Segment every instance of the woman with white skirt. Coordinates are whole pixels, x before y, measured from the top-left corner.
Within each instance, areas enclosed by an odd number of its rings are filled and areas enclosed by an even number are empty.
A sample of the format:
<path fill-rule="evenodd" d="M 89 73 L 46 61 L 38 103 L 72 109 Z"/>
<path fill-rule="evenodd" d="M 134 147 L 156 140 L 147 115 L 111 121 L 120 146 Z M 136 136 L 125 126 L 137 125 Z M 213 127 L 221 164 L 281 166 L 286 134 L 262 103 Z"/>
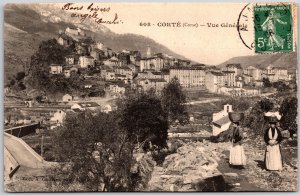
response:
<path fill-rule="evenodd" d="M 264 139 L 267 145 L 265 155 L 265 165 L 267 170 L 276 171 L 281 171 L 283 167 L 280 145 L 279 145 L 282 140 L 282 136 L 280 131 L 278 127 L 276 127 L 276 123 L 278 122 L 277 117 L 269 117 L 269 126 L 265 131 L 264 135 Z"/>
<path fill-rule="evenodd" d="M 241 142 L 243 138 L 241 129 L 239 126 L 239 122 L 232 122 L 233 128 L 234 128 L 233 131 L 231 138 L 232 146 L 230 150 L 230 153 L 229 164 L 234 166 L 238 166 L 240 167 L 246 165 L 246 157 L 244 151 L 244 149 Z"/>

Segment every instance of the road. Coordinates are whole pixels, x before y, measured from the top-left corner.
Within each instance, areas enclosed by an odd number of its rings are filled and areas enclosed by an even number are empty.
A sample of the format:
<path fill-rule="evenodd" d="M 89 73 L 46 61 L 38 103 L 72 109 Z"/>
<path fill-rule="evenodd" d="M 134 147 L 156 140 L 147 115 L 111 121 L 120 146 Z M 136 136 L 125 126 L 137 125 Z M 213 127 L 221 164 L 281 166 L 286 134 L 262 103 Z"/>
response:
<path fill-rule="evenodd" d="M 221 100 L 220 98 L 209 98 L 211 99 L 198 100 L 192 101 L 185 103 L 188 105 L 200 104 L 204 103 L 208 103 L 215 102 Z"/>
<path fill-rule="evenodd" d="M 44 167 L 45 163 L 44 163 L 42 158 L 32 149 L 27 145 L 28 147 L 25 146 L 26 144 L 24 145 L 21 139 L 4 133 L 4 144 L 7 149 L 20 165 L 21 166 L 23 166 L 33 168 L 39 168 Z"/>

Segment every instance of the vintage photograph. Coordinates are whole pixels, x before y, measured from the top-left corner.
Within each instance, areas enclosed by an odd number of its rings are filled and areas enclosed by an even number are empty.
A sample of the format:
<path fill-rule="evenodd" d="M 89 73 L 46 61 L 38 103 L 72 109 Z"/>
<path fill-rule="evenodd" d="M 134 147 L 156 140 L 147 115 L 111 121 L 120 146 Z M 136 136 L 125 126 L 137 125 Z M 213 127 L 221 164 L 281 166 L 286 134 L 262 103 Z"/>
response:
<path fill-rule="evenodd" d="M 170 3 L 91 3 L 66 3 L 9 3 L 2 6 L 4 13 L 3 29 L 4 37 L 4 176 L 4 191 L 9 192 L 233 192 L 298 191 L 297 95 L 298 75 L 297 71 L 298 29 L 298 4 L 289 2 L 273 3 Z"/>

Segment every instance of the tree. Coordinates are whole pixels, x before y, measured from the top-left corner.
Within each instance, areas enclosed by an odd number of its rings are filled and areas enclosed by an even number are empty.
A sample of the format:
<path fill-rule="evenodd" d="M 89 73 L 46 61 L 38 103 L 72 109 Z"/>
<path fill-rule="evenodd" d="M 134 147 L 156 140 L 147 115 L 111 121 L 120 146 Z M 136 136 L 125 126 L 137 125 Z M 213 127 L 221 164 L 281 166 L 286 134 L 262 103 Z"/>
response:
<path fill-rule="evenodd" d="M 10 87 L 11 86 L 15 85 L 16 81 L 13 79 L 11 79 L 9 85 L 10 83 Z"/>
<path fill-rule="evenodd" d="M 16 80 L 19 81 L 21 81 L 25 76 L 25 72 L 21 71 L 22 72 L 18 72 L 16 76 Z"/>
<path fill-rule="evenodd" d="M 263 86 L 266 88 L 272 87 L 272 83 L 270 82 L 269 78 L 263 78 Z"/>
<path fill-rule="evenodd" d="M 273 87 L 277 89 L 278 92 L 283 92 L 289 90 L 289 86 L 284 83 L 285 82 L 279 81 L 278 82 L 274 82 L 273 85 Z"/>
<path fill-rule="evenodd" d="M 97 114 L 88 111 L 77 114 L 73 113 L 68 113 L 63 126 L 56 131 L 53 141 L 54 156 L 56 161 L 63 162 L 59 168 L 53 171 L 58 171 L 53 177 L 61 177 L 62 186 L 66 186 L 76 182 L 82 184 L 90 190 L 88 191 L 133 191 L 135 187 L 136 183 L 133 182 L 134 178 L 131 172 L 131 168 L 134 164 L 133 151 L 132 143 L 126 139 L 126 131 L 124 131 L 117 125 L 119 116 L 115 113 L 107 114 L 99 112 Z"/>
<path fill-rule="evenodd" d="M 280 107 L 279 111 L 282 116 L 281 120 L 280 121 L 281 127 L 290 131 L 291 134 L 293 134 L 297 132 L 297 98 L 295 97 L 288 97 L 284 99 Z"/>
<path fill-rule="evenodd" d="M 275 107 L 275 104 L 271 99 L 265 98 L 255 103 L 255 104 L 250 111 L 246 116 L 246 117 L 244 120 L 242 125 L 249 128 L 253 130 L 253 132 L 257 135 L 262 135 L 263 133 L 264 126 L 266 122 L 264 118 L 264 113 L 270 111 Z"/>
<path fill-rule="evenodd" d="M 175 76 L 163 89 L 161 95 L 162 106 L 163 108 L 168 114 L 170 121 L 173 122 L 177 120 L 181 123 L 184 123 L 188 121 L 188 116 L 187 109 L 185 104 L 186 102 L 186 98 L 184 93 L 183 92 L 179 82 L 177 78 Z"/>
<path fill-rule="evenodd" d="M 129 97 L 125 97 L 119 104 L 119 108 L 121 109 L 121 119 L 120 123 L 121 127 L 127 131 L 128 138 L 130 141 L 139 145 L 142 144 L 143 150 L 148 150 L 150 146 L 150 142 L 159 149 L 166 147 L 168 124 L 167 114 L 164 110 L 161 105 L 160 99 L 153 93 L 150 94 L 144 93 L 140 94 L 133 94 Z"/>
<path fill-rule="evenodd" d="M 18 89 L 21 90 L 25 90 L 26 88 L 26 87 L 23 82 L 19 82 L 18 85 Z"/>

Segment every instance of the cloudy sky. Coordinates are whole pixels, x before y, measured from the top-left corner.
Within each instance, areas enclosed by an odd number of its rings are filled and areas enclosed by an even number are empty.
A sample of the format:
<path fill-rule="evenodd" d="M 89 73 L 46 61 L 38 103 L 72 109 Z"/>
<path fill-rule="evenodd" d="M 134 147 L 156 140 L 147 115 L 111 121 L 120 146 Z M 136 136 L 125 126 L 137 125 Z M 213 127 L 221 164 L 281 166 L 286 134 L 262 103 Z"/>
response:
<path fill-rule="evenodd" d="M 93 7 L 105 8 L 110 7 L 110 11 L 107 13 L 98 12 L 103 19 L 112 19 L 116 12 L 123 24 L 105 25 L 110 29 L 115 32 L 120 34 L 125 33 L 131 33 L 143 35 L 149 37 L 166 46 L 175 52 L 185 56 L 190 59 L 199 62 L 213 65 L 222 63 L 232 57 L 238 56 L 253 55 L 254 51 L 246 47 L 242 42 L 238 33 L 237 28 L 231 27 L 220 27 L 221 23 L 236 24 L 240 13 L 246 4 L 228 3 L 217 4 L 211 3 L 96 3 Z M 242 34 L 242 36 L 250 45 L 254 38 L 253 24 L 251 11 L 242 13 L 249 18 L 248 22 L 244 16 L 242 22 L 248 26 L 248 32 Z M 159 27 L 157 23 L 172 23 L 177 22 L 183 23 L 198 24 L 198 28 L 190 27 Z M 141 27 L 139 22 L 147 22 L 151 23 L 151 27 Z M 89 4 L 82 4 L 76 3 L 77 6 L 84 5 L 82 13 L 88 13 L 86 10 Z M 208 27 L 208 23 L 218 24 L 218 27 Z"/>

